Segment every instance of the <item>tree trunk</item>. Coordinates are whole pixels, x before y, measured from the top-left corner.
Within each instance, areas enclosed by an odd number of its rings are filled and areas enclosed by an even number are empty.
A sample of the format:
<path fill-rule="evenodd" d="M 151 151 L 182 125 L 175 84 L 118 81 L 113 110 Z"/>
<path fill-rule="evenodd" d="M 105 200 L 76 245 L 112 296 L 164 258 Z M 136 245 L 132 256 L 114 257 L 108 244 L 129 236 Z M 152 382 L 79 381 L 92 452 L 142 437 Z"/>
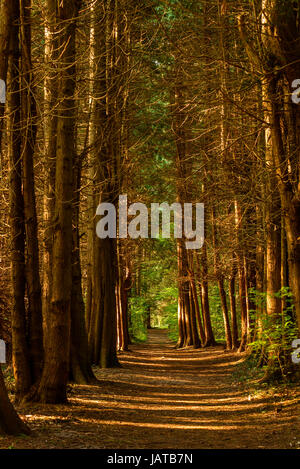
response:
<path fill-rule="evenodd" d="M 232 349 L 234 350 L 238 348 L 238 335 L 237 314 L 236 307 L 235 286 L 235 281 L 236 275 L 235 268 L 232 268 L 232 273 L 229 280 L 229 292 L 230 308 L 231 318 L 232 340 Z"/>
<path fill-rule="evenodd" d="M 57 105 L 57 83 L 58 77 L 55 67 L 57 63 L 58 43 L 56 30 L 57 14 L 57 0 L 47 0 L 45 7 L 45 26 L 44 37 L 45 41 L 44 56 L 44 60 L 47 71 L 44 81 L 44 159 L 46 179 L 44 186 L 43 215 L 44 229 L 43 237 L 44 239 L 42 283 L 43 328 L 45 337 L 50 326 L 47 322 L 49 317 L 49 312 L 52 288 L 52 248 L 54 219 L 55 197 L 55 173 L 57 129 L 57 111 L 54 106 Z"/>
<path fill-rule="evenodd" d="M 231 351 L 232 347 L 232 341 L 230 324 L 228 310 L 227 302 L 226 293 L 224 286 L 224 278 L 220 271 L 220 268 L 218 264 L 219 260 L 219 257 L 217 241 L 217 232 L 215 212 L 214 206 L 212 209 L 212 218 L 211 216 L 212 224 L 212 232 L 214 255 L 214 268 L 215 276 L 217 281 L 221 302 L 221 306 L 224 324 L 225 335 L 226 343 L 226 349 Z"/>
<path fill-rule="evenodd" d="M 247 51 L 249 58 L 255 67 L 259 67 L 264 74 L 265 83 L 264 88 L 266 100 L 269 104 L 270 134 L 270 144 L 273 154 L 273 174 L 275 169 L 281 201 L 281 207 L 284 214 L 287 239 L 288 257 L 290 284 L 292 292 L 298 326 L 300 331 L 300 240 L 299 236 L 300 224 L 299 166 L 300 122 L 300 116 L 299 105 L 291 102 L 292 87 L 294 80 L 299 79 L 300 69 L 298 58 L 300 53 L 299 26 L 297 11 L 293 2 L 283 2 L 279 0 L 262 0 L 261 24 L 262 28 L 262 53 L 258 54 L 247 37 L 244 16 L 239 21 L 241 38 Z M 283 95 L 287 93 L 287 100 Z"/>
<path fill-rule="evenodd" d="M 3 376 L 1 366 L 0 368 L 0 434 L 17 435 L 25 434 L 29 436 L 30 432 L 29 427 L 23 422 L 17 414 L 13 406 L 10 401 L 6 390 Z"/>
<path fill-rule="evenodd" d="M 10 209 L 11 231 L 11 254 L 12 292 L 13 300 L 11 321 L 12 331 L 13 365 L 16 384 L 16 395 L 17 399 L 21 398 L 29 391 L 32 381 L 31 372 L 29 362 L 29 351 L 27 341 L 25 294 L 26 277 L 25 270 L 25 235 L 24 212 L 24 203 L 22 189 L 22 170 L 20 120 L 20 86 L 18 70 L 20 56 L 19 45 L 19 23 L 20 16 L 19 3 L 17 0 L 13 0 L 13 25 L 11 34 L 8 82 L 8 111 L 10 115 L 8 122 L 8 152 L 10 164 Z"/>
<path fill-rule="evenodd" d="M 75 158 L 73 172 L 73 238 L 72 261 L 72 279 L 71 302 L 71 337 L 70 360 L 70 380 L 78 384 L 88 384 L 96 380 L 91 367 L 89 359 L 88 346 L 88 338 L 85 320 L 85 307 L 82 290 L 82 278 L 80 252 L 79 221 L 81 174 L 81 160 L 78 154 Z"/>
<path fill-rule="evenodd" d="M 118 98 L 118 80 L 122 78 L 119 68 L 120 51 L 118 47 L 119 27 L 120 15 L 118 2 L 112 2 L 106 1 L 104 4 L 106 32 L 98 31 L 97 55 L 102 68 L 97 78 L 100 94 L 105 97 L 105 102 L 98 102 L 95 112 L 95 127 L 101 136 L 95 157 L 95 179 L 100 188 L 98 199 L 99 203 L 105 202 L 114 204 L 117 214 L 117 199 L 119 194 L 121 177 L 120 172 L 120 140 L 121 132 L 119 115 L 120 105 Z M 117 358 L 117 314 L 116 291 L 118 276 L 118 256 L 116 239 L 107 238 L 103 239 L 95 237 L 93 251 L 92 303 L 91 308 L 89 331 L 89 340 L 90 356 L 93 363 L 103 368 L 119 366 Z"/>
<path fill-rule="evenodd" d="M 69 373 L 70 334 L 71 326 L 71 309 L 72 265 L 72 225 L 73 167 L 75 151 L 74 139 L 75 117 L 74 87 L 75 65 L 75 42 L 76 18 L 78 14 L 79 2 L 74 3 L 70 0 L 66 0 L 63 4 L 59 3 L 58 12 L 58 19 L 65 22 L 65 27 L 61 33 L 60 44 L 62 50 L 59 61 L 61 70 L 59 74 L 59 81 L 58 86 L 60 102 L 57 121 L 56 173 L 55 188 L 55 225 L 53 229 L 53 253 L 52 276 L 52 290 L 48 321 L 49 328 L 45 340 L 45 361 L 41 381 L 34 399 L 46 403 L 61 403 L 67 401 L 67 384 Z"/>
<path fill-rule="evenodd" d="M 29 354 L 32 377 L 32 382 L 35 383 L 40 378 L 43 362 L 43 342 L 41 289 L 39 267 L 39 252 L 35 189 L 34 166 L 33 160 L 36 135 L 36 108 L 33 94 L 34 90 L 34 85 L 31 58 L 31 31 L 30 22 L 31 0 L 20 0 L 20 17 L 21 61 L 21 128 L 25 129 L 22 133 L 21 151 L 23 163 L 23 187 L 26 242 L 26 275 L 28 306 L 27 316 L 28 326 L 28 334 Z"/>
<path fill-rule="evenodd" d="M 9 51 L 9 47 L 12 24 L 13 16 L 13 8 L 14 4 L 13 1 L 1 0 L 0 7 L 1 14 L 0 19 L 0 78 L 6 85 L 8 63 Z M 5 106 L 5 103 L 0 103 L 0 147 L 1 149 L 2 138 L 3 122 L 3 118 Z"/>
<path fill-rule="evenodd" d="M 205 336 L 205 340 L 203 345 L 206 347 L 211 346 L 215 346 L 216 344 L 212 327 L 211 323 L 209 301 L 209 292 L 208 281 L 207 279 L 208 275 L 207 252 L 206 241 L 205 239 L 200 256 L 201 258 L 201 275 L 200 273 L 199 256 L 196 256 L 197 264 L 198 274 L 201 278 L 200 289 L 201 304 L 203 320 Z"/>

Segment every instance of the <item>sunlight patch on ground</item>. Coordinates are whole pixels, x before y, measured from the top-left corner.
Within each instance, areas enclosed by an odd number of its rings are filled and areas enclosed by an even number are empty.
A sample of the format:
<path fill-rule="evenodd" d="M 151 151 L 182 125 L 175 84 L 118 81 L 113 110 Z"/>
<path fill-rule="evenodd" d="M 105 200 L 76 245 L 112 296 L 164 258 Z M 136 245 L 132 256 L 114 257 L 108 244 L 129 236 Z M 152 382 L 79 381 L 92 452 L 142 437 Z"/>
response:
<path fill-rule="evenodd" d="M 227 430 L 225 431 L 233 430 L 237 430 L 239 426 L 233 425 L 209 425 L 211 424 L 205 425 L 194 425 L 174 424 L 169 422 L 164 424 L 165 423 L 153 423 L 129 421 L 124 421 L 102 420 L 97 420 L 97 423 L 103 425 L 127 426 L 147 428 L 175 429 L 188 430 Z M 82 422 L 91 423 L 95 421 L 91 419 L 81 419 Z"/>

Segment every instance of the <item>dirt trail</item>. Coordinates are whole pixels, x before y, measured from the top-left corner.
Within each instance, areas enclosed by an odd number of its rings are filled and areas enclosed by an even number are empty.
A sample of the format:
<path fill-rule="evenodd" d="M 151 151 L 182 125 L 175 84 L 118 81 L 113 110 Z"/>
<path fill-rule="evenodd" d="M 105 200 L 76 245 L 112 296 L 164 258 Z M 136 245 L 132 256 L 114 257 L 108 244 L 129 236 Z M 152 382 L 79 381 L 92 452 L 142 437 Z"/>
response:
<path fill-rule="evenodd" d="M 223 348 L 218 347 L 201 350 L 175 350 L 163 330 L 151 330 L 147 344 L 131 346 L 131 351 L 119 355 L 123 368 L 95 371 L 100 384 L 93 386 L 72 386 L 69 397 L 69 405 L 59 406 L 43 406 L 39 405 L 19 407 L 19 411 L 27 420 L 33 430 L 33 436 L 17 438 L 0 438 L 0 448 L 62 448 L 163 449 L 170 448 L 187 449 L 206 448 L 211 449 L 234 448 L 300 448 L 300 425 L 299 392 L 294 392 L 294 399 L 285 400 L 279 397 L 250 396 L 244 387 L 233 384 L 232 373 L 241 357 L 231 353 L 224 353 Z"/>

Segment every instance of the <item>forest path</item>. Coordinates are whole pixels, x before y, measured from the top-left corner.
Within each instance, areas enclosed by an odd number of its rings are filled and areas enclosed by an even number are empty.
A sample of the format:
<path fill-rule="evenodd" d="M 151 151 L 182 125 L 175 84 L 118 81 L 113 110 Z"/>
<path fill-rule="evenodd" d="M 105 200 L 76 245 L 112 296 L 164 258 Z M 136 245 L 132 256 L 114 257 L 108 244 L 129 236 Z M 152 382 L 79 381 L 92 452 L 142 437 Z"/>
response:
<path fill-rule="evenodd" d="M 62 448 L 161 449 L 172 448 L 185 449 L 208 448 L 212 449 L 233 448 L 300 448 L 299 388 L 288 400 L 285 396 L 248 395 L 246 387 L 233 382 L 232 375 L 237 363 L 243 357 L 232 353 L 225 353 L 221 346 L 200 350 L 186 349 L 177 351 L 167 337 L 166 331 L 150 330 L 148 344 L 130 346 L 130 352 L 120 353 L 121 368 L 95 370 L 100 385 L 88 386 L 72 386 L 69 395 L 69 405 L 57 406 L 28 405 L 17 410 L 28 420 L 34 435 L 29 437 L 0 439 L 0 447 L 29 448 Z"/>

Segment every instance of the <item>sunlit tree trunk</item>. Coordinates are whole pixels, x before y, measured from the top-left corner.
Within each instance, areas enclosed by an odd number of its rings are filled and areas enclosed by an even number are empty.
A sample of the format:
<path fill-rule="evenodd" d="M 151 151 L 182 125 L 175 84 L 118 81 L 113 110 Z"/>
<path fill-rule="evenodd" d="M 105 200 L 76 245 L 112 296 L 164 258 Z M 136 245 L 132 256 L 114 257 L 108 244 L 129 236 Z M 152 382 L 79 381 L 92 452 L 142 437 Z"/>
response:
<path fill-rule="evenodd" d="M 289 105 L 283 108 L 281 103 L 286 102 L 283 95 L 287 94 L 291 97 L 293 80 L 299 79 L 300 73 L 298 58 L 300 50 L 298 13 L 300 8 L 290 1 L 283 2 L 279 0 L 262 0 L 261 4 L 262 10 L 261 18 L 262 32 L 262 53 L 257 52 L 246 34 L 245 18 L 241 16 L 239 22 L 241 36 L 250 60 L 255 67 L 261 69 L 264 77 L 264 94 L 268 107 L 270 126 L 268 131 L 272 153 L 272 163 L 269 167 L 271 176 L 276 173 L 287 238 L 288 257 L 290 284 L 292 291 L 296 315 L 299 329 L 300 319 L 300 250 L 299 231 L 300 227 L 299 166 L 299 156 L 298 152 L 300 141 L 299 137 L 300 119 L 299 106 L 289 101 Z M 270 236 L 278 235 L 273 231 Z M 270 254 L 272 249 L 270 244 L 269 250 Z M 273 307 L 270 303 L 269 307 Z"/>
<path fill-rule="evenodd" d="M 117 90 L 122 77 L 119 68 L 119 60 L 120 56 L 119 43 L 120 5 L 119 0 L 104 2 L 105 24 L 105 31 L 97 33 L 98 41 L 98 50 L 97 55 L 101 58 L 102 70 L 100 70 L 99 85 L 102 97 L 105 96 L 105 101 L 99 102 L 95 113 L 95 124 L 101 137 L 95 158 L 96 183 L 99 188 L 97 203 L 105 202 L 114 204 L 117 212 L 117 199 L 120 188 L 120 166 L 121 162 L 120 145 L 121 128 L 119 116 L 120 108 Z M 103 368 L 118 366 L 117 351 L 117 313 L 116 290 L 118 275 L 118 264 L 117 243 L 116 239 L 107 238 L 103 239 L 96 237 L 94 241 L 93 258 L 93 278 L 92 285 L 93 289 L 89 331 L 89 344 L 91 360 L 95 364 Z"/>
<path fill-rule="evenodd" d="M 70 359 L 70 380 L 78 384 L 87 384 L 93 382 L 95 379 L 90 363 L 88 349 L 88 338 L 85 317 L 85 307 L 82 289 L 82 276 L 80 250 L 80 242 L 79 227 L 80 221 L 79 216 L 81 176 L 82 164 L 80 155 L 76 155 L 73 168 L 73 232 L 72 255 L 72 279 L 71 302 L 71 336 Z"/>
<path fill-rule="evenodd" d="M 1 0 L 0 7 L 1 14 L 0 19 L 0 74 L 0 78 L 6 85 L 9 51 L 9 46 L 13 15 L 13 2 L 5 0 Z M 3 126 L 3 118 L 5 106 L 5 103 L 0 103 L 0 147 L 1 149 Z"/>
<path fill-rule="evenodd" d="M 198 330 L 196 324 L 196 311 L 191 283 L 193 270 L 185 243 L 185 237 L 177 239 L 178 271 L 178 311 L 179 335 L 177 347 L 188 346 L 192 346 L 198 349 L 201 345 Z M 186 179 L 189 165 L 186 161 L 187 157 L 186 152 L 186 134 L 184 108 L 184 87 L 180 80 L 180 69 L 177 64 L 174 92 L 174 97 L 172 97 L 173 111 L 173 121 L 172 125 L 175 138 L 176 150 L 176 182 L 177 200 L 182 206 L 187 200 L 187 194 Z"/>
<path fill-rule="evenodd" d="M 58 50 L 58 41 L 56 29 L 57 17 L 57 0 L 47 0 L 44 9 L 45 25 L 44 36 L 45 40 L 44 53 L 44 61 L 47 71 L 44 81 L 44 149 L 45 178 L 43 204 L 43 218 L 44 230 L 43 234 L 44 242 L 43 256 L 42 287 L 43 327 L 45 338 L 49 326 L 48 322 L 50 302 L 52 289 L 52 250 L 53 230 L 55 199 L 55 165 L 56 159 L 57 121 L 55 105 L 57 104 L 57 84 L 58 76 L 56 71 Z"/>
<path fill-rule="evenodd" d="M 24 434 L 29 434 L 30 431 L 26 424 L 19 418 L 12 405 L 8 397 L 2 372 L 2 369 L 0 365 L 0 433 L 13 434 L 13 435 Z M 18 11 L 12 9 L 18 5 L 14 2 L 10 2 L 2 1 L 0 7 L 1 14 L 0 23 L 0 77 L 5 83 L 7 79 L 9 40 L 11 33 L 15 34 L 17 32 L 11 29 L 13 19 L 13 13 L 17 15 Z M 20 195 L 20 182 L 16 177 L 17 168 L 15 166 L 16 162 L 13 157 L 14 146 L 13 133 L 13 128 L 8 127 L 11 132 L 10 137 L 11 165 L 12 163 L 11 174 L 12 192 L 16 189 L 20 196 L 16 198 L 11 193 L 11 203 L 12 216 L 23 214 L 18 209 L 18 199 L 22 203 Z M 21 295 L 24 291 L 24 273 L 22 268 L 20 279 L 21 281 Z M 13 255 L 13 262 L 12 267 L 18 268 L 19 259 Z M 15 290 L 18 288 L 17 271 L 13 277 Z M 11 108 L 15 114 L 17 102 L 11 101 L 10 102 Z M 23 301 L 20 297 L 20 307 L 19 314 L 24 312 Z M 13 61 L 11 57 L 10 72 L 10 79 L 14 76 L 12 70 Z M 17 220 L 14 221 L 12 229 L 18 229 Z M 23 229 L 21 224 L 20 236 L 23 237 Z M 23 249 L 23 241 L 21 237 L 20 247 Z M 3 115 L 3 106 L 1 105 L 1 118 Z M 19 308 L 18 303 L 14 302 L 14 307 Z M 15 87 L 11 84 L 11 93 Z M 14 48 L 14 40 L 10 46 Z M 24 392 L 28 385 L 25 383 Z M 13 247 L 18 248 L 18 243 Z M 17 209 L 17 213 L 15 213 L 14 207 Z M 17 148 L 19 151 L 19 142 Z M 23 256 L 21 251 L 21 260 Z"/>
<path fill-rule="evenodd" d="M 20 18 L 19 1 L 13 0 L 13 25 L 11 33 L 9 67 L 8 80 L 8 112 L 10 116 L 8 123 L 8 154 L 10 166 L 10 212 L 11 234 L 11 255 L 12 295 L 12 313 L 11 318 L 14 374 L 16 382 L 16 395 L 17 399 L 22 398 L 29 390 L 32 383 L 31 373 L 29 361 L 29 350 L 27 340 L 26 313 L 25 300 L 26 275 L 25 268 L 25 229 L 24 202 L 22 188 L 22 166 L 20 120 L 20 113 L 21 99 L 20 95 L 19 66 L 20 55 L 19 42 L 19 22 Z"/>
<path fill-rule="evenodd" d="M 122 248 L 122 243 L 118 240 L 119 245 L 118 248 L 118 280 L 116 289 L 117 307 L 117 316 L 118 320 L 117 329 L 117 338 L 118 350 L 123 351 L 128 350 L 128 346 L 130 341 L 129 337 L 128 326 L 128 292 L 131 287 L 131 277 L 126 258 L 126 252 Z"/>
<path fill-rule="evenodd" d="M 217 230 L 216 223 L 215 210 L 216 209 L 212 208 L 212 215 L 211 219 L 212 227 L 212 232 L 214 255 L 214 269 L 215 275 L 218 285 L 221 302 L 221 308 L 223 316 L 226 344 L 226 349 L 229 350 L 232 348 L 232 341 L 230 323 L 229 318 L 227 301 L 227 297 L 224 285 L 224 277 L 220 271 L 219 263 L 219 259 L 217 239 Z"/>
<path fill-rule="evenodd" d="M 33 383 L 37 382 L 41 374 L 43 362 L 43 343 L 41 286 L 40 281 L 39 258 L 38 228 L 36 206 L 34 168 L 34 154 L 37 126 L 37 117 L 36 112 L 34 79 L 32 70 L 31 53 L 31 0 L 20 0 L 20 20 L 21 64 L 21 128 L 24 129 L 21 136 L 21 149 L 23 168 L 23 187 L 26 242 L 26 275 L 28 306 L 27 314 L 28 330 L 29 356 Z"/>
<path fill-rule="evenodd" d="M 234 265 L 229 280 L 229 287 L 228 289 L 230 305 L 231 324 L 232 338 L 232 349 L 237 349 L 239 344 L 238 343 L 238 334 L 237 315 L 236 300 L 235 293 L 235 289 L 236 269 Z"/>
<path fill-rule="evenodd" d="M 69 373 L 70 336 L 71 324 L 71 310 L 72 264 L 72 210 L 73 188 L 73 167 L 75 152 L 74 132 L 75 124 L 74 80 L 75 72 L 75 42 L 76 20 L 78 14 L 79 2 L 75 3 L 70 0 L 66 0 L 63 4 L 59 3 L 58 8 L 58 20 L 64 22 L 64 28 L 60 36 L 60 45 L 62 49 L 59 59 L 60 68 L 58 85 L 59 105 L 57 123 L 56 169 L 55 186 L 55 213 L 53 233 L 52 291 L 49 312 L 47 335 L 45 339 L 45 361 L 41 381 L 34 399 L 42 402 L 53 403 L 65 402 L 67 398 L 67 384 Z"/>
<path fill-rule="evenodd" d="M 239 347 L 239 352 L 244 352 L 246 349 L 248 341 L 248 320 L 247 297 L 247 291 L 245 266 L 243 252 L 240 239 L 242 227 L 242 221 L 241 210 L 239 202 L 235 199 L 235 228 L 237 248 L 236 254 L 237 260 L 238 281 L 239 295 L 239 299 L 241 315 L 241 337 Z"/>

